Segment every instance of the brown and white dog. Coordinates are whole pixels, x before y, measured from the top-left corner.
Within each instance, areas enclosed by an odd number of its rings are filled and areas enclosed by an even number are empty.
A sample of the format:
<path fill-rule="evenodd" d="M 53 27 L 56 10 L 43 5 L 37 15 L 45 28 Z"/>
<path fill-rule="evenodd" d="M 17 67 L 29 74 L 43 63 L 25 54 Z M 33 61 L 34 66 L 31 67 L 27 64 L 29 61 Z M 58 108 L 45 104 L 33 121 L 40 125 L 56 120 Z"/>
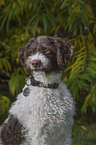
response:
<path fill-rule="evenodd" d="M 65 84 L 61 80 L 61 72 L 66 66 L 67 62 L 71 57 L 73 53 L 73 50 L 71 45 L 63 40 L 57 37 L 39 36 L 40 37 L 30 39 L 28 43 L 20 50 L 19 54 L 19 58 L 21 63 L 24 68 L 25 72 L 31 74 L 27 79 L 24 87 L 22 92 L 17 96 L 17 100 L 13 103 L 9 111 L 8 117 L 4 123 L 1 127 L 1 132 L 0 137 L 1 143 L 0 145 L 71 145 L 72 141 L 71 136 L 72 127 L 74 122 L 73 118 L 75 111 L 74 103 L 70 93 Z"/>

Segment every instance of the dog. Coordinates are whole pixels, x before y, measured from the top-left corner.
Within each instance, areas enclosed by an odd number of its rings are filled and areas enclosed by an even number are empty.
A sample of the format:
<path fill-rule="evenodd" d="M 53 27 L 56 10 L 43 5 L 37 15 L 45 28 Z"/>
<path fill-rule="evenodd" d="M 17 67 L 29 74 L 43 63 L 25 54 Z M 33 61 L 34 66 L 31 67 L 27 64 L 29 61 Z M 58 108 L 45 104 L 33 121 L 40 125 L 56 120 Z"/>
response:
<path fill-rule="evenodd" d="M 26 79 L 26 83 L 24 87 L 22 92 L 17 96 L 17 100 L 13 103 L 9 111 L 8 117 L 5 121 L 1 127 L 0 132 L 1 145 L 72 145 L 72 128 L 74 123 L 75 107 L 73 99 L 70 92 L 67 88 L 66 84 L 61 81 L 61 74 L 62 70 L 66 67 L 67 61 L 72 57 L 73 51 L 72 45 L 62 39 L 58 37 L 44 36 L 39 36 L 36 38 L 31 38 L 25 46 L 21 48 L 18 55 L 22 66 L 23 66 L 26 73 L 31 75 Z"/>

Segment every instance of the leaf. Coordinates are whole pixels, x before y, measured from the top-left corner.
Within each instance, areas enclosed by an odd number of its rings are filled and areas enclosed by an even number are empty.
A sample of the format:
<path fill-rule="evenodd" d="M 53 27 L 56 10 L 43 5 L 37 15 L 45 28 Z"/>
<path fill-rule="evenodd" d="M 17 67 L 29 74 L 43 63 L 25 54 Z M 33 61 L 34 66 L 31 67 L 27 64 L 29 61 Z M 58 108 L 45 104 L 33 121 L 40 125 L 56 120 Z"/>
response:
<path fill-rule="evenodd" d="M 91 91 L 86 98 L 82 108 L 82 112 L 86 112 L 88 106 L 92 105 L 93 112 L 95 112 L 96 108 L 96 84 L 92 87 Z"/>
<path fill-rule="evenodd" d="M 12 95 L 16 94 L 21 91 L 21 90 L 23 87 L 25 83 L 25 76 L 22 74 L 23 75 L 19 74 L 19 70 L 16 72 L 14 72 L 10 80 L 9 81 L 9 88 Z"/>
<path fill-rule="evenodd" d="M 11 18 L 12 18 L 13 11 L 11 9 L 11 13 L 10 11 L 6 24 L 6 27 L 7 31 L 8 31 Z"/>
<path fill-rule="evenodd" d="M 36 32 L 37 28 L 40 18 L 41 17 L 37 17 L 37 19 L 34 25 L 34 32 L 33 36 L 35 37 L 36 36 Z"/>
<path fill-rule="evenodd" d="M 84 0 L 75 0 L 79 5 L 83 7 L 83 10 L 85 8 L 85 4 Z"/>
<path fill-rule="evenodd" d="M 83 32 L 83 27 L 81 23 L 79 25 L 80 33 L 82 36 Z"/>
<path fill-rule="evenodd" d="M 43 14 L 43 18 L 44 30 L 45 34 L 46 33 L 48 25 L 47 19 L 45 14 Z"/>
<path fill-rule="evenodd" d="M 34 14 L 34 15 L 29 21 L 27 25 L 26 32 L 30 26 L 30 24 L 31 26 L 36 19 L 37 19 L 38 13 Z"/>
<path fill-rule="evenodd" d="M 86 131 L 87 131 L 87 128 L 86 127 L 82 125 L 81 128 Z"/>
<path fill-rule="evenodd" d="M 1 116 L 6 113 L 7 110 L 8 112 L 10 105 L 10 99 L 6 96 L 1 96 L 0 99 L 0 116 Z"/>
<path fill-rule="evenodd" d="M 4 5 L 4 0 L 1 0 L 0 2 L 0 6 Z"/>
<path fill-rule="evenodd" d="M 96 24 L 94 24 L 93 29 L 93 34 L 96 34 Z"/>
<path fill-rule="evenodd" d="M 3 57 L 5 58 L 0 58 L 0 69 L 2 70 L 4 67 L 6 71 L 11 71 L 11 65 L 8 60 L 8 57 Z"/>
<path fill-rule="evenodd" d="M 7 19 L 8 15 L 6 15 L 3 19 L 1 23 L 1 28 L 2 30 Z"/>
<path fill-rule="evenodd" d="M 68 1 L 69 0 L 65 0 L 62 2 L 61 9 L 64 8 L 64 7 Z"/>

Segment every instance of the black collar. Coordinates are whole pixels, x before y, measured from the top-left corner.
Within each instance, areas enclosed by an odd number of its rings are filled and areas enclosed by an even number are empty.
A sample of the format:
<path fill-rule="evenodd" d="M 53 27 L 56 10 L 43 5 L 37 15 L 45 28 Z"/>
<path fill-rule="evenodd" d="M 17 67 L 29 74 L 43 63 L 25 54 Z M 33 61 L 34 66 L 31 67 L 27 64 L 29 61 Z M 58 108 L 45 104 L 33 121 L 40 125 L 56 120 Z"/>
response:
<path fill-rule="evenodd" d="M 46 88 L 50 88 L 54 89 L 58 88 L 58 83 L 56 83 L 52 84 L 54 83 L 48 84 L 35 80 L 33 76 L 31 76 L 31 85 L 34 86 L 42 87 Z"/>
<path fill-rule="evenodd" d="M 54 89 L 58 88 L 59 83 L 58 85 L 58 83 L 50 84 L 45 84 L 47 83 L 43 84 L 45 83 L 38 81 L 35 80 L 33 76 L 31 76 L 27 79 L 30 79 L 30 83 L 27 83 L 27 80 L 26 83 L 27 87 L 23 90 L 23 94 L 24 96 L 28 96 L 30 93 L 29 85 L 30 87 L 31 85 L 34 86 L 46 88 L 50 88 Z"/>

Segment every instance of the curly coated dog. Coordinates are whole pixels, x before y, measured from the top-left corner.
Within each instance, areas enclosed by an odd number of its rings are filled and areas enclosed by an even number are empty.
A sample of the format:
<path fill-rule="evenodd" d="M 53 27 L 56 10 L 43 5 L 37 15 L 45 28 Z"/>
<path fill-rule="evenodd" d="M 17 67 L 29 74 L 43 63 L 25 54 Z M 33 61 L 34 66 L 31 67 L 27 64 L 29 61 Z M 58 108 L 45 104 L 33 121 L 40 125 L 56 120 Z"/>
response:
<path fill-rule="evenodd" d="M 24 68 L 25 72 L 31 74 L 27 79 L 24 87 L 22 92 L 17 96 L 17 100 L 13 103 L 9 111 L 8 117 L 4 123 L 1 127 L 0 136 L 1 145 L 71 145 L 72 142 L 71 135 L 72 128 L 74 121 L 73 117 L 75 113 L 74 101 L 66 85 L 61 80 L 61 72 L 66 66 L 67 62 L 71 57 L 73 53 L 73 49 L 71 45 L 62 39 L 57 37 L 40 36 L 36 38 L 31 38 L 27 44 L 20 50 L 19 54 L 19 58 L 21 63 Z"/>

